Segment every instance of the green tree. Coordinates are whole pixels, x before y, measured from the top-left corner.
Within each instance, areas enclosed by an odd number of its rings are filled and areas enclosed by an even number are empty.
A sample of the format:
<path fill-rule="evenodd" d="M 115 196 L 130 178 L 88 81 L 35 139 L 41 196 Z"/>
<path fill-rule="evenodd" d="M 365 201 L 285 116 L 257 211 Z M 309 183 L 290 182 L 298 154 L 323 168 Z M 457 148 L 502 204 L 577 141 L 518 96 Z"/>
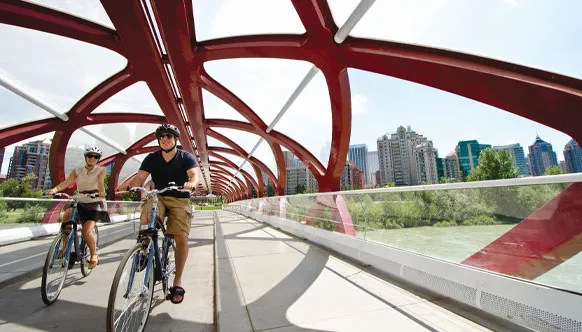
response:
<path fill-rule="evenodd" d="M 267 186 L 265 196 L 270 197 L 275 196 L 275 193 L 274 188 L 270 182 Z"/>
<path fill-rule="evenodd" d="M 439 182 L 439 184 L 453 183 L 457 182 L 455 180 L 450 178 L 440 177 Z"/>
<path fill-rule="evenodd" d="M 497 151 L 490 148 L 482 151 L 479 156 L 478 165 L 475 169 L 473 169 L 467 178 L 467 181 L 478 181 L 491 180 L 516 178 L 520 172 L 513 166 L 513 162 L 510 154 L 505 150 L 501 150 Z"/>
<path fill-rule="evenodd" d="M 109 192 L 109 182 L 110 174 L 112 173 L 107 173 L 109 174 L 106 174 L 104 181 L 105 192 L 108 194 Z"/>
<path fill-rule="evenodd" d="M 17 179 L 11 178 L 3 182 L 0 186 L 2 193 L 3 197 L 19 197 L 20 189 L 20 183 Z"/>
<path fill-rule="evenodd" d="M 560 167 L 553 165 L 554 166 L 549 166 L 545 171 L 544 175 L 557 175 L 562 174 Z"/>
<path fill-rule="evenodd" d="M 32 189 L 32 185 L 34 181 L 37 177 L 35 174 L 31 173 L 22 178 L 20 182 L 20 196 L 18 197 L 29 198 L 38 198 L 42 196 L 42 190 L 38 191 L 33 191 Z"/>
<path fill-rule="evenodd" d="M 32 182 L 36 179 L 36 175 L 31 173 L 26 176 L 20 180 L 14 179 L 9 179 L 3 182 L 0 186 L 2 194 L 5 197 L 37 198 L 42 196 L 42 191 L 32 191 Z M 25 202 L 13 201 L 7 201 L 7 210 L 14 210 L 17 208 L 21 208 L 25 206 Z"/>
<path fill-rule="evenodd" d="M 295 189 L 296 194 L 301 194 L 305 192 L 306 190 L 306 186 L 302 184 L 297 184 L 296 188 Z"/>

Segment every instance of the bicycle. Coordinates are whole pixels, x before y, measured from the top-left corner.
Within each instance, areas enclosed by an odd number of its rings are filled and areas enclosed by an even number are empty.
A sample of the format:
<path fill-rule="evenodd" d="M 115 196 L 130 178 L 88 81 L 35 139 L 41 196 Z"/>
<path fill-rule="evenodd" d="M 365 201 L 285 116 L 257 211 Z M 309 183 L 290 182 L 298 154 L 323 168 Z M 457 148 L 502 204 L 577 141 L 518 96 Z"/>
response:
<path fill-rule="evenodd" d="M 167 236 L 165 226 L 157 214 L 158 195 L 169 190 L 181 190 L 182 188 L 170 183 L 168 187 L 160 190 L 153 190 L 149 191 L 141 187 L 130 188 L 127 192 L 134 192 L 141 191 L 146 194 L 144 200 L 152 198 L 152 207 L 146 228 L 141 227 L 137 237 L 137 243 L 123 257 L 116 272 L 110 292 L 107 311 L 107 331 L 144 331 L 149 317 L 153 296 L 154 283 L 162 282 L 163 300 L 170 300 L 170 290 L 176 271 L 174 256 L 176 246 L 173 237 Z M 162 247 L 158 243 L 158 229 L 163 233 Z M 127 326 L 133 322 L 138 323 L 137 327 Z M 116 304 L 120 304 L 120 308 L 116 308 Z"/>
<path fill-rule="evenodd" d="M 41 285 L 41 294 L 43 302 L 47 305 L 53 304 L 59 296 L 65 281 L 68 270 L 72 268 L 76 262 L 80 263 L 82 275 L 86 277 L 92 272 L 88 267 L 90 260 L 90 251 L 83 237 L 78 234 L 78 229 L 77 225 L 81 222 L 77 209 L 78 201 L 84 197 L 96 198 L 99 194 L 81 194 L 73 196 L 63 193 L 55 193 L 54 197 L 62 197 L 73 200 L 71 212 L 69 216 L 69 220 L 61 224 L 61 229 L 54 239 L 47 254 L 44 264 Z M 98 247 L 98 242 L 99 234 L 97 225 L 94 226 L 94 235 L 96 242 L 96 247 Z M 82 239 L 79 243 L 79 237 Z"/>

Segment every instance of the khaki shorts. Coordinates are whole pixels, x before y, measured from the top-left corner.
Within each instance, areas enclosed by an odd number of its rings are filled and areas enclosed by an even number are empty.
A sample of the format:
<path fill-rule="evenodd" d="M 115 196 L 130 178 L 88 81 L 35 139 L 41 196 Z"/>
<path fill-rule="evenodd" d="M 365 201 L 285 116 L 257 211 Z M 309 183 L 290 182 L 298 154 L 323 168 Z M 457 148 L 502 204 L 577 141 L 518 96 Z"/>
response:
<path fill-rule="evenodd" d="M 163 221 L 166 214 L 168 218 L 167 225 L 167 234 L 188 236 L 191 226 L 192 210 L 189 198 L 179 198 L 168 196 L 158 196 L 158 209 L 157 214 Z M 152 200 L 150 197 L 142 207 L 141 213 L 143 217 L 144 213 L 149 218 L 152 206 Z"/>

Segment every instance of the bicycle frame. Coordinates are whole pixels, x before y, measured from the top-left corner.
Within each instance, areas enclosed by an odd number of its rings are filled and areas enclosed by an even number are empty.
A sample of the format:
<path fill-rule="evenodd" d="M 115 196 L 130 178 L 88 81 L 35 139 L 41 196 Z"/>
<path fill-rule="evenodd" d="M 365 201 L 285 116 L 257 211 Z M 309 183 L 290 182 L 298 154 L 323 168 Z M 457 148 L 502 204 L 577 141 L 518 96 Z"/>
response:
<path fill-rule="evenodd" d="M 149 215 L 147 229 L 143 230 L 140 230 L 138 237 L 138 241 L 143 240 L 143 238 L 139 238 L 145 236 L 151 239 L 146 250 L 148 254 L 146 272 L 144 278 L 144 285 L 147 285 L 150 280 L 150 276 L 152 269 L 154 260 L 155 258 L 156 265 L 154 279 L 156 281 L 162 280 L 165 276 L 165 272 L 161 270 L 165 263 L 164 259 L 165 255 L 163 255 L 160 262 L 158 239 L 158 230 L 156 227 L 156 218 L 158 215 L 158 196 L 156 192 L 155 194 L 149 194 L 152 198 L 152 208 Z M 132 267 L 124 297 L 127 297 L 133 285 L 133 281 L 135 277 L 136 267 L 139 261 L 139 257 L 134 257 L 134 263 Z M 164 240 L 162 247 L 165 253 L 167 249 L 167 242 L 164 235 Z M 153 243 L 153 251 L 151 247 Z M 146 288 L 143 292 L 147 292 Z"/>
<path fill-rule="evenodd" d="M 80 254 L 80 248 L 83 242 L 79 243 L 77 232 L 78 227 L 77 223 L 74 219 L 77 213 L 77 203 L 78 202 L 74 201 L 69 218 L 67 222 L 62 223 L 62 229 L 59 231 L 62 233 L 67 225 L 72 225 L 71 232 L 68 239 L 67 244 L 67 248 L 65 252 L 65 258 L 67 258 L 63 260 L 63 267 L 69 263 L 70 258 L 70 254 L 74 244 L 75 252 Z M 55 251 L 53 255 L 53 259 L 50 265 L 54 264 L 54 260 L 57 256 L 61 244 L 60 243 L 55 247 Z M 83 258 L 78 254 L 76 258 L 75 256 L 75 261 L 79 261 Z"/>
<path fill-rule="evenodd" d="M 163 266 L 165 266 L 165 255 L 168 249 L 169 241 L 164 232 L 164 239 L 162 244 L 163 254 L 161 259 L 159 253 L 158 234 L 158 230 L 156 227 L 157 209 L 158 199 L 157 194 L 164 191 L 155 191 L 149 194 L 152 199 L 152 207 L 149 215 L 147 229 L 139 231 L 138 241 L 143 241 L 143 237 L 147 237 L 151 239 L 148 244 L 148 247 L 144 250 L 148 253 L 146 271 L 144 278 L 144 285 L 147 285 L 151 276 L 154 259 L 155 259 L 154 281 L 159 281 L 166 277 L 168 272 L 163 270 Z M 137 266 L 139 262 L 139 257 L 135 256 L 131 271 L 124 297 L 127 297 L 132 288 Z M 142 295 L 147 295 L 147 288 L 144 288 Z"/>

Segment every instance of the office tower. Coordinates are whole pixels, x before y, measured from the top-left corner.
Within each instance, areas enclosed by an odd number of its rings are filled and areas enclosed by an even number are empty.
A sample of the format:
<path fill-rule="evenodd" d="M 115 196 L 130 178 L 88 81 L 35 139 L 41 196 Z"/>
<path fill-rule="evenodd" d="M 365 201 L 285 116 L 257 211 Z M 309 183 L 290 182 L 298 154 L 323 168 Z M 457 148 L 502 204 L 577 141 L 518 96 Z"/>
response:
<path fill-rule="evenodd" d="M 564 150 L 564 155 L 567 173 L 575 173 L 582 172 L 582 150 L 580 146 L 576 141 L 572 139 L 565 145 Z"/>
<path fill-rule="evenodd" d="M 347 161 L 342 172 L 340 183 L 341 190 L 350 190 L 363 189 L 365 185 L 365 174 L 363 171 L 356 167 L 354 161 Z"/>
<path fill-rule="evenodd" d="M 558 166 L 557 157 L 555 152 L 554 152 L 551 144 L 542 140 L 539 136 L 536 136 L 536 140 L 533 144 L 529 146 L 529 152 L 528 159 L 530 160 L 531 172 L 532 176 L 539 176 L 543 175 L 548 167 L 553 166 Z"/>
<path fill-rule="evenodd" d="M 296 187 L 300 184 L 305 186 L 306 190 L 313 192 L 318 192 L 318 185 L 316 179 L 306 166 L 300 166 L 296 167 L 288 167 L 286 171 L 286 176 L 285 195 L 292 195 L 296 194 Z"/>
<path fill-rule="evenodd" d="M 463 176 L 460 166 L 458 158 L 454 151 L 446 155 L 443 161 L 444 171 L 444 176 L 447 180 L 451 180 L 455 182 L 462 182 Z"/>
<path fill-rule="evenodd" d="M 373 186 L 377 185 L 376 178 L 376 173 L 379 169 L 378 151 L 369 151 L 367 155 L 367 162 L 368 172 L 367 170 L 368 178 L 367 183 Z"/>
<path fill-rule="evenodd" d="M 2 170 L 2 166 L 5 153 L 5 147 L 4 147 L 0 149 L 0 171 Z"/>
<path fill-rule="evenodd" d="M 498 151 L 501 150 L 505 150 L 511 155 L 513 162 L 513 167 L 519 171 L 519 176 L 528 176 L 528 167 L 525 155 L 523 149 L 519 143 L 514 143 L 516 144 L 512 144 L 501 146 L 495 146 L 492 148 Z"/>
<path fill-rule="evenodd" d="M 323 165 L 327 167 L 329 159 L 331 146 L 331 142 L 329 141 L 327 141 L 321 149 L 320 152 L 320 160 Z"/>
<path fill-rule="evenodd" d="M 47 139 L 28 142 L 20 146 L 15 147 L 13 155 L 10 161 L 7 178 L 14 178 L 19 180 L 29 174 L 33 174 L 36 175 L 36 179 L 32 183 L 32 191 L 50 189 L 51 185 L 50 180 L 50 173 L 48 165 L 48 161 L 51 142 Z"/>
<path fill-rule="evenodd" d="M 286 168 L 293 167 L 294 167 L 294 161 L 295 157 L 293 153 L 289 151 L 282 151 L 283 153 Z"/>
<path fill-rule="evenodd" d="M 559 166 L 561 171 L 563 174 L 570 173 L 568 170 L 566 163 L 566 161 L 564 160 L 560 160 L 559 162 Z"/>
<path fill-rule="evenodd" d="M 355 167 L 364 172 L 365 181 L 367 181 L 368 169 L 367 162 L 368 154 L 368 150 L 366 144 L 358 144 L 354 145 L 350 145 L 348 152 L 348 159 L 354 162 Z"/>
<path fill-rule="evenodd" d="M 459 161 L 459 165 L 462 172 L 463 178 L 467 177 L 473 169 L 478 166 L 478 159 L 481 152 L 482 151 L 488 148 L 491 148 L 491 145 L 487 144 L 479 144 L 477 140 L 471 140 L 467 141 L 459 141 L 459 142 L 455 150 Z"/>

